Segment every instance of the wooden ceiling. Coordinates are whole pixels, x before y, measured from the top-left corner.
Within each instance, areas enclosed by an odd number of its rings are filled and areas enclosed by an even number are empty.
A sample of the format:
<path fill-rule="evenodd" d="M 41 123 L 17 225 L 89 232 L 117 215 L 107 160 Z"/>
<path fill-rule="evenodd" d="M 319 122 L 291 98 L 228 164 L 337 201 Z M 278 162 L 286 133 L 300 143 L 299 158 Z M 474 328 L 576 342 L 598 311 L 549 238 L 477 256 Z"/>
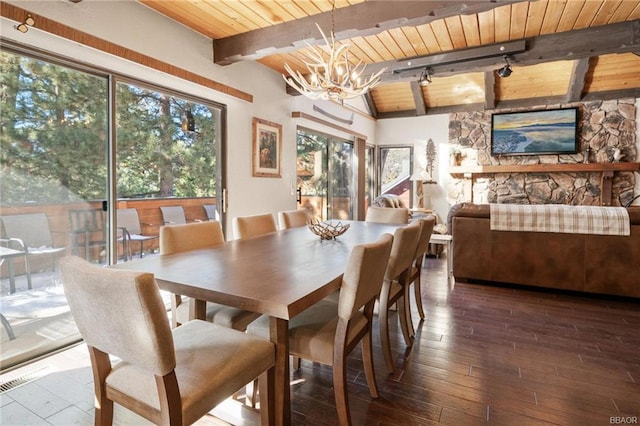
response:
<path fill-rule="evenodd" d="M 349 43 L 353 56 L 368 64 L 366 74 L 386 67 L 382 82 L 364 97 L 370 113 L 377 118 L 403 117 L 447 112 L 510 108 L 624 97 L 640 97 L 640 0 L 544 0 L 526 1 L 494 0 L 394 1 L 372 0 L 335 0 L 335 10 L 331 0 L 138 0 L 143 4 L 211 38 L 216 63 L 225 65 L 242 60 L 258 61 L 280 73 L 285 73 L 284 63 L 304 73 L 309 44 L 324 45 L 316 23 L 327 33 L 333 29 L 340 43 Z M 505 65 L 505 53 L 514 72 L 507 78 L 498 77 L 495 70 Z M 432 74 L 431 85 L 418 85 L 419 76 L 428 68 Z"/>

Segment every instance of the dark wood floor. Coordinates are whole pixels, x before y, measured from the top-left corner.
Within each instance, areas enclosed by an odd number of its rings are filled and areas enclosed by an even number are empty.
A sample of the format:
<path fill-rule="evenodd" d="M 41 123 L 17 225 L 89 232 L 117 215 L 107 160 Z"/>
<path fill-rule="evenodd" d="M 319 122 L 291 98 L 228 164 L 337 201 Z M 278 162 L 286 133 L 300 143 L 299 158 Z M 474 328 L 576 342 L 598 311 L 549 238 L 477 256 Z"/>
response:
<path fill-rule="evenodd" d="M 417 335 L 413 348 L 406 349 L 400 334 L 394 336 L 397 373 L 389 376 L 383 361 L 378 336 L 374 337 L 377 376 L 380 393 L 379 400 L 371 400 L 362 370 L 359 349 L 350 358 L 350 404 L 354 425 L 423 425 L 436 424 L 459 425 L 487 424 L 498 425 L 598 425 L 640 422 L 640 301 L 474 284 L 447 284 L 444 260 L 427 259 L 423 273 L 423 298 L 428 319 L 416 325 Z M 336 417 L 330 368 L 304 361 L 301 370 L 293 374 L 298 384 L 292 384 L 293 422 L 300 425 L 336 425 Z"/>
<path fill-rule="evenodd" d="M 388 376 L 376 334 L 374 351 L 380 399 L 370 399 L 362 369 L 359 348 L 349 357 L 350 405 L 354 425 L 516 425 L 601 425 L 638 423 L 640 418 L 640 301 L 625 300 L 471 284 L 448 284 L 445 271 L 447 261 L 443 259 L 427 259 L 423 273 L 423 298 L 428 319 L 416 325 L 417 335 L 413 348 L 405 348 L 398 326 L 394 336 L 397 374 Z M 93 425 L 93 386 L 86 347 L 82 344 L 3 376 L 48 370 L 42 377 L 7 392 L 0 392 L 0 424 L 9 426 L 30 424 Z M 303 360 L 301 371 L 293 372 L 292 393 L 292 424 L 297 425 L 337 425 L 330 368 Z M 245 417 L 232 405 L 214 413 L 226 422 L 207 415 L 196 424 L 203 426 L 217 426 L 231 423 L 244 426 L 257 425 L 255 413 Z M 145 425 L 149 423 L 126 410 L 116 407 L 115 425 Z"/>

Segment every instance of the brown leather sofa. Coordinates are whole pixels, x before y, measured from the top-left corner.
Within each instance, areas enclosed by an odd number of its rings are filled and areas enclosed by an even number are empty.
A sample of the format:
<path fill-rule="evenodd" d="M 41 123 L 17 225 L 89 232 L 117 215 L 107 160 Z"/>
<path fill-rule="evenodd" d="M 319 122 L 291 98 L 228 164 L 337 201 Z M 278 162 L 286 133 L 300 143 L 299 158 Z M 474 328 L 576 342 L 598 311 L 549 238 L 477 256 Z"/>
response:
<path fill-rule="evenodd" d="M 640 298 L 640 207 L 629 207 L 631 236 L 613 236 L 582 234 L 531 232 L 494 231 L 490 230 L 490 205 L 464 203 L 453 207 L 450 216 L 453 239 L 453 273 L 457 281 L 487 281 L 552 288 Z"/>

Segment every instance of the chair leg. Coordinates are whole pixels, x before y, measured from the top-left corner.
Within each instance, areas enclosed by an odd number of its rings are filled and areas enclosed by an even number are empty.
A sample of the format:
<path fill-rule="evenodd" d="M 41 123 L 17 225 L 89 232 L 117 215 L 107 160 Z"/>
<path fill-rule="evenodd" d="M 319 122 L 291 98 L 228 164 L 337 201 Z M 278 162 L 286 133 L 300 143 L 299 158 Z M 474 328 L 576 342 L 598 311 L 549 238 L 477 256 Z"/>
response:
<path fill-rule="evenodd" d="M 351 425 L 350 413 L 349 408 L 347 391 L 346 368 L 346 356 L 343 351 L 340 357 L 334 357 L 333 372 L 333 377 L 334 395 L 336 403 L 336 408 L 340 425 L 346 426 L 347 425 Z"/>
<path fill-rule="evenodd" d="M 398 304 L 398 314 L 400 321 L 401 328 L 404 339 L 407 346 L 412 346 L 413 342 L 411 335 L 410 326 L 413 327 L 409 323 L 407 312 L 406 293 L 407 293 L 406 289 L 402 291 L 405 293 L 400 297 L 396 303 Z"/>
<path fill-rule="evenodd" d="M 259 379 L 255 379 L 259 382 L 260 390 L 260 403 L 261 425 L 271 425 L 275 424 L 275 366 L 273 366 L 260 376 Z"/>
<path fill-rule="evenodd" d="M 362 352 L 363 364 L 365 372 L 365 376 L 367 381 L 370 392 L 372 398 L 378 398 L 379 396 L 377 385 L 375 379 L 375 373 L 373 361 L 372 348 L 372 341 L 371 328 L 368 333 L 363 337 L 362 342 Z"/>
<path fill-rule="evenodd" d="M 27 281 L 28 289 L 32 289 L 32 284 L 30 268 L 29 253 L 25 254 L 25 272 L 27 277 Z"/>
<path fill-rule="evenodd" d="M 420 317 L 423 321 L 426 318 L 423 307 L 421 291 L 421 284 L 420 271 L 419 269 L 417 277 L 413 284 L 414 284 L 414 293 L 417 309 Z"/>
<path fill-rule="evenodd" d="M 379 305 L 379 319 L 378 323 L 382 348 L 386 364 L 390 374 L 395 372 L 390 343 L 388 324 L 388 312 L 389 308 L 388 304 L 389 288 L 391 284 L 385 283 L 380 294 Z"/>
<path fill-rule="evenodd" d="M 111 365 L 108 354 L 89 346 L 89 350 L 92 368 L 95 398 L 94 399 L 95 406 L 94 413 L 94 422 L 95 426 L 111 426 L 113 422 L 113 401 L 107 398 L 106 393 L 106 386 L 105 381 L 107 376 L 111 370 Z"/>

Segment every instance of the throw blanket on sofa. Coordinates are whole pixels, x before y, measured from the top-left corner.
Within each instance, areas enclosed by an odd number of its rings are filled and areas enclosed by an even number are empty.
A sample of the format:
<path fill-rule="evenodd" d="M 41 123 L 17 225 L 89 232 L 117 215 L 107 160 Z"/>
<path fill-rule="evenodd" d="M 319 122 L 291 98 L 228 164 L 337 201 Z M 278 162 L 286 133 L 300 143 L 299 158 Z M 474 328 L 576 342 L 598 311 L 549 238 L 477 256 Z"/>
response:
<path fill-rule="evenodd" d="M 508 231 L 522 231 L 613 235 L 621 235 L 626 236 L 630 235 L 630 224 L 627 209 L 620 207 L 550 205 L 490 204 L 490 224 L 491 230 Z"/>

